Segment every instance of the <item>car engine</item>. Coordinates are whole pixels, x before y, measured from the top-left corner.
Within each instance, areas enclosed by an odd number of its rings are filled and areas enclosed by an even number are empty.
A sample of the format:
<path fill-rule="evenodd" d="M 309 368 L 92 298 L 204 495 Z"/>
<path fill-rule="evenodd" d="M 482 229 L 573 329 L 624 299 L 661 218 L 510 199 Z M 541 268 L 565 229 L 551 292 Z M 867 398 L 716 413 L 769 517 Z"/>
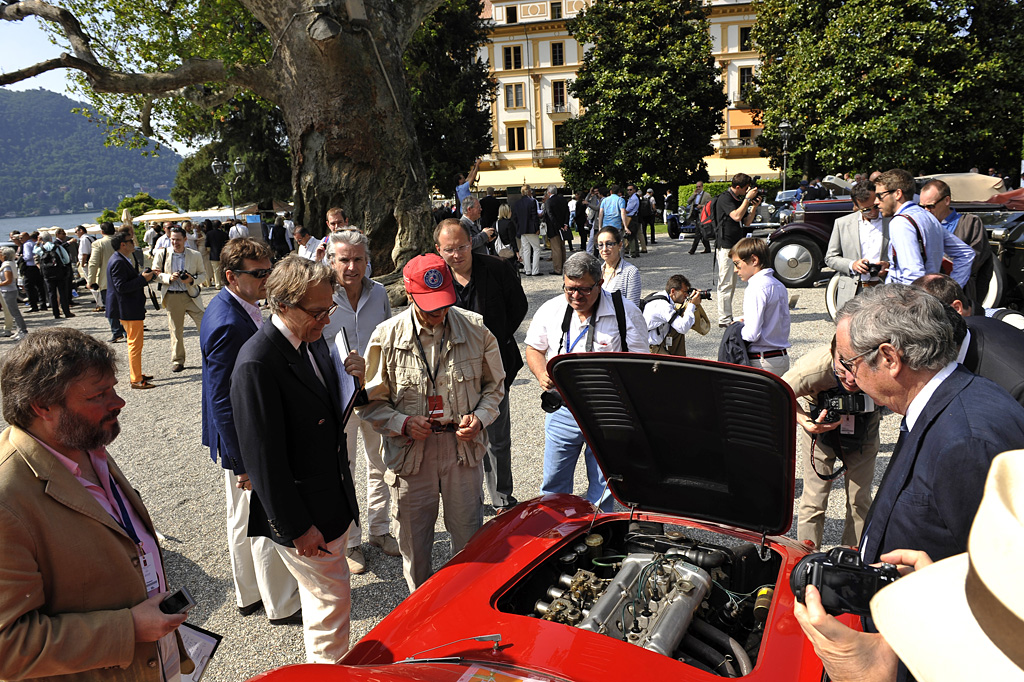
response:
<path fill-rule="evenodd" d="M 596 526 L 581 537 L 572 540 L 499 599 L 498 609 L 567 625 L 618 639 L 725 677 L 738 677 L 750 673 L 757 658 L 781 560 L 773 551 L 764 559 L 758 546 L 722 536 L 723 541 L 732 540 L 733 547 L 698 540 L 678 530 L 666 530 L 662 523 L 614 521 Z"/>

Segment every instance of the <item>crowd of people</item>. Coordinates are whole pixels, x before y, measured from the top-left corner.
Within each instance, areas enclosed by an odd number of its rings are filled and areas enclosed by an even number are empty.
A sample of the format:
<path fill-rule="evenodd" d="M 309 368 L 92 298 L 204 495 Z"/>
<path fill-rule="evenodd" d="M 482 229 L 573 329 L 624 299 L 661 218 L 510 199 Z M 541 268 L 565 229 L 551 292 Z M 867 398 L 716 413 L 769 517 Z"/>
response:
<path fill-rule="evenodd" d="M 272 624 L 302 624 L 307 662 L 336 662 L 349 650 L 350 575 L 368 570 L 363 540 L 400 559 L 410 592 L 433 575 L 434 526 L 442 509 L 454 554 L 483 525 L 485 496 L 498 515 L 515 506 L 509 388 L 525 364 L 544 392 L 543 493 L 572 493 L 576 463 L 583 455 L 589 482 L 582 496 L 604 512 L 614 506 L 602 471 L 547 372 L 548 360 L 563 353 L 644 352 L 684 355 L 687 332 L 708 333 L 713 325 L 700 302 L 709 297 L 678 273 L 643 297 L 641 255 L 656 243 L 654 192 L 612 185 L 567 199 L 552 186 L 538 202 L 526 186 L 512 205 L 468 192 L 476 170 L 458 180 L 460 216 L 441 217 L 433 231 L 434 252 L 410 259 L 401 272 L 409 307 L 395 315 L 383 286 L 370 278 L 369 240 L 337 207 L 329 211 L 323 240 L 283 217 L 258 236 L 242 225 L 165 225 L 146 234 L 149 264 L 139 256 L 133 226 L 103 223 L 101 239 L 27 236 L 20 244 L 26 287 L 54 251 L 64 274 L 46 274 L 29 304 L 67 312 L 75 263 L 110 323 L 112 343 L 127 338 L 131 389 L 155 386 L 140 364 L 147 291 L 155 279 L 171 333 L 171 372 L 185 367 L 184 318 L 190 315 L 199 332 L 202 361 L 202 441 L 224 472 L 227 534 L 237 610 L 245 617 L 263 611 Z M 854 187 L 855 212 L 838 222 L 827 258 L 849 281 L 832 342 L 790 363 L 789 293 L 772 274 L 766 242 L 745 235 L 761 197 L 745 174 L 737 174 L 713 210 L 719 328 L 724 328 L 720 357 L 779 375 L 798 395 L 799 457 L 809 464 L 799 505 L 798 538 L 817 549 L 832 479 L 845 470 L 848 503 L 842 543 L 860 547 L 865 562 L 894 561 L 908 569 L 966 552 L 991 461 L 1001 452 L 1024 447 L 1024 334 L 984 315 L 976 301 L 976 250 L 955 234 L 977 226 L 950 211 L 940 184 L 924 188 L 919 206 L 910 173 L 894 169 Z M 119 433 L 114 354 L 110 346 L 76 330 L 60 327 L 35 331 L 5 353 L 0 373 L 4 416 L 10 425 L 0 438 L 0 574 L 11 576 L 0 591 L 0 678 L 81 675 L 103 668 L 159 669 L 171 681 L 190 664 L 172 633 L 184 619 L 158 610 L 166 588 L 155 531 L 144 506 L 104 449 Z M 851 631 L 824 612 L 813 588 L 796 616 L 835 680 L 856 679 L 877 664 L 884 680 L 907 675 L 881 636 Z M 874 501 L 870 493 L 879 443 L 879 411 L 867 407 L 831 417 L 829 395 L 855 395 L 905 416 L 904 427 Z M 548 242 L 553 273 L 562 278 L 561 292 L 533 311 L 522 348 L 514 335 L 531 312 L 520 277 L 538 275 L 542 238 Z M 358 439 L 362 441 L 367 472 L 366 508 L 360 510 L 354 486 Z M 76 572 L 103 586 L 82 600 L 73 586 Z M 746 282 L 742 318 L 732 316 L 736 279 Z M 691 214 L 711 201 L 700 185 L 685 206 Z M 67 538 L 75 534 L 98 549 L 82 559 Z M 4 252 L 0 294 L 16 271 Z M 219 291 L 204 305 L 199 286 L 212 283 Z"/>

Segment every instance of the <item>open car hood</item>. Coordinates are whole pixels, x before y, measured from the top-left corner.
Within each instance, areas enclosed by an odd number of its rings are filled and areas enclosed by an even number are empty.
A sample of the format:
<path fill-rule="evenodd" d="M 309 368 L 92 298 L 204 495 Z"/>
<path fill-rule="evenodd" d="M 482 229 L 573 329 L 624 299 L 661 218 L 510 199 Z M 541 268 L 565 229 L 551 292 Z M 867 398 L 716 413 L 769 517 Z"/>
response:
<path fill-rule="evenodd" d="M 761 370 L 684 357 L 614 353 L 556 355 L 547 369 L 581 428 L 607 478 L 612 495 L 624 505 L 646 511 L 676 515 L 778 536 L 787 532 L 792 521 L 795 474 L 795 398 L 788 385 L 775 376 Z"/>

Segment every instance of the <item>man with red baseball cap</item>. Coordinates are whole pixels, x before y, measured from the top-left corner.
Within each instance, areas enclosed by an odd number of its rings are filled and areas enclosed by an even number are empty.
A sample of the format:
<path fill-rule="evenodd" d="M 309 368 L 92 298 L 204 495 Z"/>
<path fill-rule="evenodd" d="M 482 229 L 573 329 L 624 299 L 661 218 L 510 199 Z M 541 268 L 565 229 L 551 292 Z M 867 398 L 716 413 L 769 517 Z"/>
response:
<path fill-rule="evenodd" d="M 397 535 L 406 581 L 411 592 L 432 575 L 431 553 L 440 499 L 444 499 L 445 525 L 451 536 L 453 554 L 459 551 L 482 524 L 481 488 L 483 480 L 482 460 L 487 450 L 487 426 L 497 418 L 504 393 L 504 372 L 497 342 L 478 313 L 451 307 L 457 302 L 452 274 L 444 260 L 436 253 L 413 258 L 403 270 L 405 288 L 412 302 L 407 311 L 381 323 L 372 334 L 366 354 L 368 404 L 358 409 L 359 415 L 383 435 L 383 459 L 387 469 L 385 480 L 391 485 L 395 502 Z"/>

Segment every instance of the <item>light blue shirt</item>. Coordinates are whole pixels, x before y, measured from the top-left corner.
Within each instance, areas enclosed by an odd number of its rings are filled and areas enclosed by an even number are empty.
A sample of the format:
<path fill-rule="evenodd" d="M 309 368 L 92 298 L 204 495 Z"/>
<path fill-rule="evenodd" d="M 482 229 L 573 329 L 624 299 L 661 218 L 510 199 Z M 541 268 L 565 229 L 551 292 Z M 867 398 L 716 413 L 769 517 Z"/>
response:
<path fill-rule="evenodd" d="M 640 203 L 639 195 L 635 192 L 629 199 L 626 205 L 627 216 L 634 217 L 638 214 Z"/>
<path fill-rule="evenodd" d="M 889 228 L 890 239 L 889 254 L 891 264 L 887 283 L 903 283 L 908 285 L 921 276 L 940 272 L 943 254 L 949 255 L 953 263 L 951 277 L 962 286 L 968 282 L 975 253 L 972 248 L 946 230 L 931 213 L 912 202 L 904 203 L 890 221 Z M 924 244 L 924 260 L 917 235 L 919 230 Z M 908 218 L 912 219 L 917 225 L 917 230 Z"/>
<path fill-rule="evenodd" d="M 774 271 L 770 268 L 764 268 L 750 277 L 744 294 L 742 338 L 750 343 L 749 351 L 760 353 L 773 350 L 789 348 L 790 320 L 787 289 L 774 276 Z"/>
<path fill-rule="evenodd" d="M 601 201 L 600 210 L 603 211 L 602 225 L 599 227 L 612 226 L 622 231 L 624 227 L 621 215 L 621 210 L 625 208 L 625 202 L 622 197 L 616 194 L 612 194 Z"/>
<path fill-rule="evenodd" d="M 941 224 L 946 231 L 953 234 L 961 216 L 956 210 L 951 210 L 945 219 L 941 221 Z"/>
<path fill-rule="evenodd" d="M 391 317 L 392 313 L 386 290 L 384 286 L 364 276 L 362 283 L 362 290 L 355 310 L 353 310 L 345 290 L 339 286 L 333 296 L 334 302 L 339 305 L 321 334 L 333 348 L 336 344 L 339 350 L 345 347 L 344 335 L 339 333 L 344 329 L 352 349 L 364 356 L 373 331 L 383 321 Z"/>

